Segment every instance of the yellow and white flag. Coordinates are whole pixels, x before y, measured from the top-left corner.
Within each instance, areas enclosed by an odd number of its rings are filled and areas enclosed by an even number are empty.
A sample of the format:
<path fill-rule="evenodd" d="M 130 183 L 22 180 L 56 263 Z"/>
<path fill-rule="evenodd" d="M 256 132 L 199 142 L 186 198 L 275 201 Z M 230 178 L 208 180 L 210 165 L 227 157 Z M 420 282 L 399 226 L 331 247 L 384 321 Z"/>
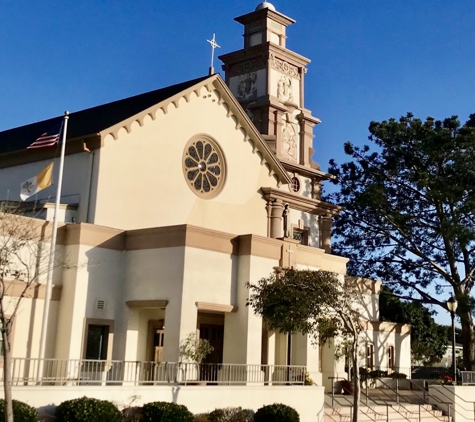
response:
<path fill-rule="evenodd" d="M 53 161 L 47 167 L 34 177 L 27 180 L 21 184 L 20 199 L 24 201 L 31 196 L 44 189 L 52 185 Z"/>

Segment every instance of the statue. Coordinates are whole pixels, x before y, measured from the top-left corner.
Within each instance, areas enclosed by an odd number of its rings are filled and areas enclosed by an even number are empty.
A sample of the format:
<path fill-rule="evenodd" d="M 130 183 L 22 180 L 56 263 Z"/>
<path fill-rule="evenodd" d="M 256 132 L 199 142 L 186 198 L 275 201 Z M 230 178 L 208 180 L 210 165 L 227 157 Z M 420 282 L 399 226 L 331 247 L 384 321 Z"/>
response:
<path fill-rule="evenodd" d="M 287 202 L 284 206 L 284 210 L 282 215 L 283 217 L 283 229 L 284 235 L 283 233 L 284 238 L 289 237 L 288 226 L 288 217 L 290 213 L 289 206 L 289 205 Z"/>

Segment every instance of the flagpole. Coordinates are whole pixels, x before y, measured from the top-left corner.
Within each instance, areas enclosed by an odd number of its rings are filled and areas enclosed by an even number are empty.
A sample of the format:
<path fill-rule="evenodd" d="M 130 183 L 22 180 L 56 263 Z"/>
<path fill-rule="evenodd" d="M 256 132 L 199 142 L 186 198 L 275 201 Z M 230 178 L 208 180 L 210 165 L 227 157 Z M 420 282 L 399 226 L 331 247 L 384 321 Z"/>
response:
<path fill-rule="evenodd" d="M 52 285 L 55 255 L 58 221 L 58 215 L 61 197 L 62 184 L 65 152 L 67 128 L 69 116 L 69 112 L 65 110 L 62 131 L 62 139 L 61 152 L 56 199 L 53 220 L 52 234 L 48 268 L 44 305 L 42 325 L 40 341 L 38 372 L 38 380 L 41 381 L 45 356 L 45 352 L 47 329 L 49 314 L 50 303 L 52 292 Z"/>

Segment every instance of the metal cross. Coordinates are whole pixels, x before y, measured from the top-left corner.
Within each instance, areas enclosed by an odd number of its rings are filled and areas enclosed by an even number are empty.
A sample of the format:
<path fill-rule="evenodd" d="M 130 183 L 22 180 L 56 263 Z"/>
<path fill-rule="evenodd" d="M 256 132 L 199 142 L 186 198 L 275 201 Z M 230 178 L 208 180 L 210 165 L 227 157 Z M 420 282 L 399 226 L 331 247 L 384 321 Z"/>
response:
<path fill-rule="evenodd" d="M 214 64 L 214 52 L 215 48 L 220 48 L 220 47 L 216 42 L 215 37 L 215 33 L 213 33 L 213 37 L 212 40 L 207 40 L 211 45 L 212 49 L 211 62 L 210 71 L 215 68 L 213 66 Z"/>

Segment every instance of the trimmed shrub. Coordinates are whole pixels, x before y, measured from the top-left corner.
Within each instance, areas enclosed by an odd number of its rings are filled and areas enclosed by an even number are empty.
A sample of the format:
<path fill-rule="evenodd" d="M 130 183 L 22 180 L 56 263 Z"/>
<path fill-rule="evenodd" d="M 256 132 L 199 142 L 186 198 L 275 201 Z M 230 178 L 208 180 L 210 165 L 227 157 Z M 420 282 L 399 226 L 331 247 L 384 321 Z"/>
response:
<path fill-rule="evenodd" d="M 255 422 L 300 422 L 300 417 L 296 410 L 286 405 L 282 404 L 274 404 L 261 407 L 256 413 L 254 418 Z"/>
<path fill-rule="evenodd" d="M 140 422 L 142 419 L 142 407 L 134 406 L 130 406 L 125 408 L 121 412 L 124 417 L 125 422 Z"/>
<path fill-rule="evenodd" d="M 208 418 L 210 422 L 254 422 L 254 412 L 251 410 L 243 409 L 240 407 L 227 407 L 229 408 L 216 409 L 208 414 Z"/>
<path fill-rule="evenodd" d="M 389 375 L 389 376 L 394 379 L 406 379 L 407 377 L 408 376 L 404 373 L 394 372 Z"/>
<path fill-rule="evenodd" d="M 169 402 L 162 402 L 158 401 L 145 404 L 142 410 L 142 422 L 194 422 L 194 415 L 184 406 Z"/>
<path fill-rule="evenodd" d="M 38 422 L 38 413 L 36 409 L 23 402 L 19 401 L 13 399 L 12 402 L 14 418 L 15 422 Z M 5 400 L 0 398 L 0 420 L 3 421 L 5 420 Z"/>
<path fill-rule="evenodd" d="M 101 400 L 85 397 L 75 399 L 62 402 L 56 409 L 55 416 L 56 422 L 102 422 L 106 421 L 111 422 L 124 422 L 124 417 L 122 414 L 112 402 L 105 400 Z"/>
<path fill-rule="evenodd" d="M 208 419 L 208 414 L 204 413 L 205 414 L 198 414 L 194 415 L 194 422 L 211 422 L 209 418 Z"/>

